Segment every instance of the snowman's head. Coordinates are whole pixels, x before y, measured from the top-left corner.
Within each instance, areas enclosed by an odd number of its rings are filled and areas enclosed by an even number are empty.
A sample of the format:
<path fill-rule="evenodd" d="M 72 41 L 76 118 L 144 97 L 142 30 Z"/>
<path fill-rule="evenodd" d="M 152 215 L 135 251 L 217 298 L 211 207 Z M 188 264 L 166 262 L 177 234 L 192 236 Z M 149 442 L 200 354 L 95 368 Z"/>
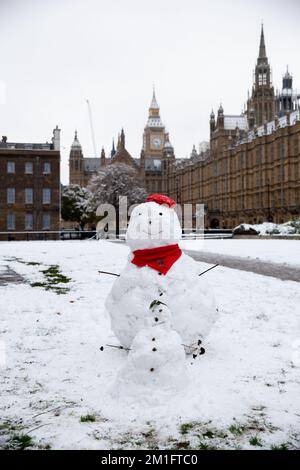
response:
<path fill-rule="evenodd" d="M 150 306 L 149 311 L 145 319 L 145 326 L 148 327 L 152 327 L 161 325 L 170 326 L 171 322 L 171 314 L 170 310 L 167 305 L 159 301 L 153 301 Z"/>
<path fill-rule="evenodd" d="M 136 206 L 132 212 L 126 235 L 127 243 L 132 251 L 176 244 L 181 237 L 181 228 L 178 217 L 174 209 L 176 202 L 166 196 L 156 194 L 149 197 L 146 202 Z"/>

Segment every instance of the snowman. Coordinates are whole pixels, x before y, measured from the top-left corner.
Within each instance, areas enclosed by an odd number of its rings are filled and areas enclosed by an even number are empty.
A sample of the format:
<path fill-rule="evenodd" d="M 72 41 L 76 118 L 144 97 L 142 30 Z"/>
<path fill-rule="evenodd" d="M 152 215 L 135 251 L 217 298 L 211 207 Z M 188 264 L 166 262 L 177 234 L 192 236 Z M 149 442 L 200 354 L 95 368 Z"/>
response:
<path fill-rule="evenodd" d="M 169 197 L 157 194 L 148 197 L 145 203 L 137 205 L 132 212 L 126 235 L 126 242 L 130 249 L 128 261 L 123 271 L 114 283 L 106 302 L 106 307 L 110 315 L 112 329 L 123 347 L 130 347 L 134 338 L 143 327 L 151 299 L 157 299 L 169 306 L 172 316 L 172 325 L 187 346 L 197 345 L 209 332 L 217 317 L 217 313 L 213 293 L 204 276 L 199 277 L 200 271 L 199 264 L 190 257 L 182 252 L 178 244 L 181 237 L 181 227 L 174 207 L 176 203 Z M 186 351 L 192 352 L 192 349 Z"/>
<path fill-rule="evenodd" d="M 151 303 L 150 308 L 144 320 L 144 326 L 137 334 L 133 340 L 127 359 L 117 376 L 116 382 L 113 388 L 114 392 L 117 396 L 132 396 L 138 398 L 149 400 L 157 400 L 157 393 L 164 394 L 177 393 L 185 389 L 188 383 L 188 377 L 186 368 L 185 353 L 180 336 L 172 329 L 171 322 L 172 320 L 169 308 L 164 304 L 156 300 Z"/>

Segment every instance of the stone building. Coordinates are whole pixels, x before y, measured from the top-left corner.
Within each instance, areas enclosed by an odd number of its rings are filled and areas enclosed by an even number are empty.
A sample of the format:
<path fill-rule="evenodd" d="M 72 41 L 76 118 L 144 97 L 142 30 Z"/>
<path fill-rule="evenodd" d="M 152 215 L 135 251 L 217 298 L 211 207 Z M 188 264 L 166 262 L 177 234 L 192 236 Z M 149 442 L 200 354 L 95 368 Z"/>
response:
<path fill-rule="evenodd" d="M 140 158 L 133 158 L 125 147 L 125 134 L 123 128 L 118 136 L 117 148 L 115 150 L 114 140 L 110 156 L 106 156 L 104 149 L 102 148 L 100 158 L 88 158 L 84 157 L 81 145 L 75 131 L 75 137 L 71 147 L 69 161 L 69 178 L 70 184 L 76 184 L 87 187 L 91 176 L 107 165 L 121 163 L 126 164 L 134 169 L 149 193 L 154 192 L 164 192 L 163 175 L 163 160 L 166 158 L 173 161 L 175 159 L 174 150 L 169 140 L 169 136 L 161 119 L 160 114 L 160 109 L 157 102 L 154 90 L 149 110 L 148 118 L 143 135 L 143 143 Z"/>
<path fill-rule="evenodd" d="M 205 153 L 200 154 L 196 158 L 171 166 L 165 178 L 168 183 L 168 194 L 182 204 L 187 203 L 204 203 L 206 210 L 205 224 L 207 228 L 231 228 L 241 223 L 260 223 L 264 221 L 284 222 L 300 216 L 300 118 L 299 111 L 295 111 L 258 128 L 254 131 L 243 132 L 242 136 L 237 129 L 225 127 L 221 115 L 211 138 L 211 149 Z"/>
<path fill-rule="evenodd" d="M 88 158 L 84 157 L 81 144 L 78 139 L 77 132 L 76 130 L 74 138 L 71 148 L 69 159 L 69 178 L 70 184 L 76 184 L 82 187 L 86 187 L 90 179 L 93 174 L 97 173 L 100 167 L 100 158 Z"/>
<path fill-rule="evenodd" d="M 78 148 L 77 137 L 73 143 L 70 156 L 70 181 L 86 185 L 91 174 L 102 166 L 122 160 L 135 167 L 149 193 L 157 192 L 167 194 L 179 203 L 203 203 L 206 210 L 205 225 L 212 228 L 221 227 L 231 228 L 240 223 L 256 223 L 267 221 L 283 222 L 300 216 L 300 140 L 299 94 L 293 88 L 291 73 L 287 71 L 283 77 L 282 91 L 275 93 L 272 81 L 271 67 L 267 56 L 263 26 L 261 30 L 259 49 L 251 95 L 247 101 L 247 107 L 242 114 L 225 114 L 221 104 L 216 114 L 212 111 L 209 122 L 210 134 L 209 145 L 204 144 L 198 153 L 194 146 L 190 158 L 175 158 L 174 150 L 160 116 L 160 111 L 154 91 L 149 111 L 148 120 L 143 132 L 143 144 L 140 159 L 132 158 L 125 149 L 125 136 L 120 135 L 116 155 L 114 145 L 110 158 L 106 158 L 103 150 L 100 159 L 83 159 L 82 150 Z"/>
<path fill-rule="evenodd" d="M 50 233 L 60 229 L 60 130 L 57 126 L 53 132 L 52 143 L 9 143 L 4 135 L 0 144 L 0 240 L 23 239 L 30 239 L 57 238 L 57 234 Z"/>
<path fill-rule="evenodd" d="M 226 115 L 221 104 L 216 115 L 212 112 L 210 118 L 210 150 L 198 154 L 194 151 L 191 158 L 173 162 L 163 180 L 168 182 L 168 193 L 182 204 L 187 203 L 204 203 L 206 209 L 205 226 L 213 228 L 231 228 L 240 223 L 259 223 L 265 221 L 283 222 L 300 216 L 300 131 L 299 96 L 292 88 L 292 82 L 289 74 L 284 76 L 282 92 L 275 96 L 271 78 L 270 66 L 267 59 L 263 28 L 262 28 L 259 51 L 252 93 L 248 100 L 248 107 L 246 112 L 240 115 Z"/>
<path fill-rule="evenodd" d="M 69 159 L 69 178 L 70 184 L 77 184 L 82 187 L 87 187 L 92 176 L 108 165 L 121 163 L 129 166 L 133 168 L 143 181 L 144 177 L 144 172 L 141 167 L 139 159 L 134 159 L 127 150 L 125 146 L 125 134 L 123 128 L 118 137 L 117 150 L 114 146 L 114 142 L 111 150 L 110 157 L 107 157 L 103 148 L 102 148 L 100 157 L 88 158 L 83 155 L 82 147 L 78 139 L 77 132 L 75 130 L 75 136 L 71 147 Z"/>
<path fill-rule="evenodd" d="M 153 91 L 153 95 L 149 110 L 148 118 L 143 135 L 143 144 L 141 152 L 140 165 L 145 170 L 145 187 L 149 193 L 162 193 L 166 192 L 165 182 L 163 178 L 163 175 L 166 170 L 165 163 L 166 158 L 171 161 L 175 160 L 174 150 L 170 142 L 169 136 L 161 119 L 160 114 L 160 109 L 157 102 L 154 89 Z"/>
<path fill-rule="evenodd" d="M 283 116 L 287 111 L 292 112 L 297 110 L 300 97 L 296 90 L 293 89 L 293 76 L 289 73 L 288 69 L 283 77 L 282 84 L 282 90 L 280 91 L 277 90 L 276 97 L 276 113 L 278 117 Z"/>

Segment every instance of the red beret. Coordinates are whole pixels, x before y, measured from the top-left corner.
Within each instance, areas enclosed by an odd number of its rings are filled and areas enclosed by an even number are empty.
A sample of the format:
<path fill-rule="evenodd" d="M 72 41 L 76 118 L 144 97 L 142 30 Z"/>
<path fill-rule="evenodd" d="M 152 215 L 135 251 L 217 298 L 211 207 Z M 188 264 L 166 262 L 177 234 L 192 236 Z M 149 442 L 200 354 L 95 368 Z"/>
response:
<path fill-rule="evenodd" d="M 169 206 L 171 208 L 175 206 L 176 204 L 176 202 L 172 199 L 167 196 L 160 194 L 151 194 L 146 200 L 146 202 L 155 202 L 159 204 L 165 204 Z"/>

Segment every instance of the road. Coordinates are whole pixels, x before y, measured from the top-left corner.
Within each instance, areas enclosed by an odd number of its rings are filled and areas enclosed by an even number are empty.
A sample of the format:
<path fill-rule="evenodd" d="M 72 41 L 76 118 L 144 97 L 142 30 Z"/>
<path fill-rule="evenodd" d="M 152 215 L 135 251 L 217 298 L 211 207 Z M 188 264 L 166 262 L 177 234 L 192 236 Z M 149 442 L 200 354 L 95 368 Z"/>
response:
<path fill-rule="evenodd" d="M 229 255 L 225 255 L 213 253 L 198 251 L 185 250 L 183 251 L 197 261 L 200 261 L 211 264 L 219 264 L 225 267 L 240 270 L 252 272 L 266 276 L 274 277 L 279 279 L 300 282 L 300 267 L 283 264 L 275 263 L 254 259 L 235 257 Z"/>

